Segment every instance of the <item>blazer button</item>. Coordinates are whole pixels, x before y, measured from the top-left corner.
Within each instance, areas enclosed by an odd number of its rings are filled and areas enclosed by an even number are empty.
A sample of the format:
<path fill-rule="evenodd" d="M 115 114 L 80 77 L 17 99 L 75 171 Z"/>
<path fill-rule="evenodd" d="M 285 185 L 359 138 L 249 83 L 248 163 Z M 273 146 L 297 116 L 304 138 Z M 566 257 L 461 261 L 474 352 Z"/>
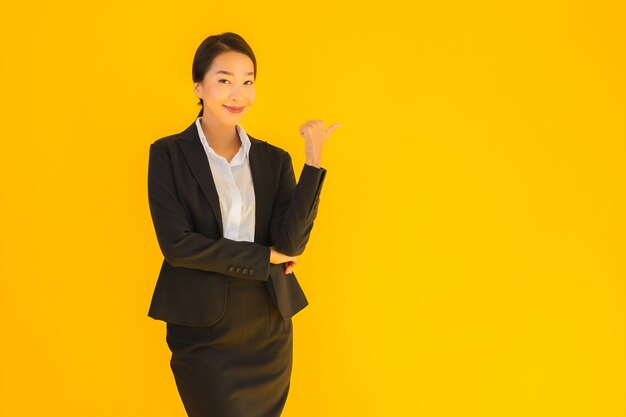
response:
<path fill-rule="evenodd" d="M 232 266 L 229 266 L 228 269 L 229 272 L 234 272 L 235 270 L 236 269 Z"/>
<path fill-rule="evenodd" d="M 251 275 L 254 274 L 254 269 L 250 268 L 249 270 L 249 274 Z"/>
<path fill-rule="evenodd" d="M 242 274 L 247 275 L 248 271 L 248 270 L 247 268 L 243 268 L 242 270 Z"/>
<path fill-rule="evenodd" d="M 236 267 L 235 270 L 235 272 L 240 273 L 241 269 L 240 267 Z"/>

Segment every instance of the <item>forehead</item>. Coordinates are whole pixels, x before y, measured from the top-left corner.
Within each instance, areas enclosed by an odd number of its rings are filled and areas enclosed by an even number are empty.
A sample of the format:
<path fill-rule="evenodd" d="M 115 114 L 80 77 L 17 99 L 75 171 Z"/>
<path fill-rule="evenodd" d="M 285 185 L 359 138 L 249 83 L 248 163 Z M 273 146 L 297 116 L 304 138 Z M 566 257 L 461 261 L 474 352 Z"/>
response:
<path fill-rule="evenodd" d="M 211 65 L 211 72 L 215 74 L 236 75 L 240 75 L 245 76 L 254 74 L 254 65 L 250 57 L 242 53 L 233 51 L 229 51 L 220 54 L 214 58 L 213 65 Z"/>

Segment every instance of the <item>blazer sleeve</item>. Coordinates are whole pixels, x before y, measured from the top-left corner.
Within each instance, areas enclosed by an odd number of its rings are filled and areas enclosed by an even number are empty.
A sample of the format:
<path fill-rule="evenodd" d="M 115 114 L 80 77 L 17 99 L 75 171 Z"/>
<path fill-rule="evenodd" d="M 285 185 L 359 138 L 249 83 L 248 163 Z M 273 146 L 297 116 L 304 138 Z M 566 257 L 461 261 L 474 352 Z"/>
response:
<path fill-rule="evenodd" d="M 223 237 L 214 238 L 192 231 L 187 213 L 178 198 L 168 147 L 155 141 L 150 147 L 148 174 L 148 196 L 151 215 L 160 249 L 166 260 L 171 266 L 190 268 L 220 273 L 225 275 L 266 281 L 269 276 L 271 248 L 254 242 L 237 241 Z M 248 269 L 247 275 L 242 274 L 243 267 Z"/>
<path fill-rule="evenodd" d="M 326 176 L 326 169 L 314 167 L 305 163 L 302 169 L 298 184 L 296 181 L 291 156 L 285 151 L 282 157 L 279 186 L 274 203 L 272 218 L 270 225 L 270 233 L 274 249 L 289 256 L 296 256 L 303 253 L 308 242 L 317 213 L 321 190 Z"/>

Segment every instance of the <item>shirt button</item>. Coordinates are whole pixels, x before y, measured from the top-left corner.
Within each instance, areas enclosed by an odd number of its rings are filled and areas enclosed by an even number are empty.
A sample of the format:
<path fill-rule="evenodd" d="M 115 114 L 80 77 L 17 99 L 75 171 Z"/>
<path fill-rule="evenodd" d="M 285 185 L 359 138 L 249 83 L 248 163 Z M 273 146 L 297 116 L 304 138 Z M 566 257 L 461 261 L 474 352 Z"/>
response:
<path fill-rule="evenodd" d="M 240 267 L 236 267 L 235 270 L 235 272 L 240 273 L 241 269 Z"/>
<path fill-rule="evenodd" d="M 254 274 L 254 269 L 250 268 L 249 270 L 249 274 L 251 275 Z"/>
<path fill-rule="evenodd" d="M 229 266 L 228 269 L 229 272 L 234 272 L 235 270 L 236 269 L 232 266 Z"/>
<path fill-rule="evenodd" d="M 248 273 L 248 269 L 247 268 L 243 268 L 242 270 L 242 274 L 246 275 Z"/>

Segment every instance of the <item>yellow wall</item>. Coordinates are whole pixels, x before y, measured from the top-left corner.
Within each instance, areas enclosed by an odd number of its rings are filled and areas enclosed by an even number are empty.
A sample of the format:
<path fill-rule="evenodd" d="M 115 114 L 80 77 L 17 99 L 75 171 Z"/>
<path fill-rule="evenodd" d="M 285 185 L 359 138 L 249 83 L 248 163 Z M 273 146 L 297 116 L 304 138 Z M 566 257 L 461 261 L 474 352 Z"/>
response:
<path fill-rule="evenodd" d="M 326 146 L 322 163 L 328 172 L 311 241 L 295 270 L 311 304 L 294 318 L 295 351 L 292 385 L 284 417 L 404 416 L 626 416 L 626 256 L 626 134 L 625 4 L 617 1 L 435 2 L 411 7 L 409 1 L 276 3 L 243 0 L 231 2 L 3 2 L 0 6 L 0 182 L 1 186 L 0 285 L 0 414 L 4 416 L 185 416 L 170 369 L 164 323 L 146 317 L 161 259 L 147 205 L 148 144 L 160 137 L 181 131 L 193 121 L 199 109 L 192 91 L 191 65 L 195 49 L 206 36 L 224 31 L 238 32 L 251 44 L 258 58 L 257 100 L 242 123 L 251 134 L 289 150 L 298 176 L 305 157 L 298 126 L 309 118 L 341 124 Z"/>

